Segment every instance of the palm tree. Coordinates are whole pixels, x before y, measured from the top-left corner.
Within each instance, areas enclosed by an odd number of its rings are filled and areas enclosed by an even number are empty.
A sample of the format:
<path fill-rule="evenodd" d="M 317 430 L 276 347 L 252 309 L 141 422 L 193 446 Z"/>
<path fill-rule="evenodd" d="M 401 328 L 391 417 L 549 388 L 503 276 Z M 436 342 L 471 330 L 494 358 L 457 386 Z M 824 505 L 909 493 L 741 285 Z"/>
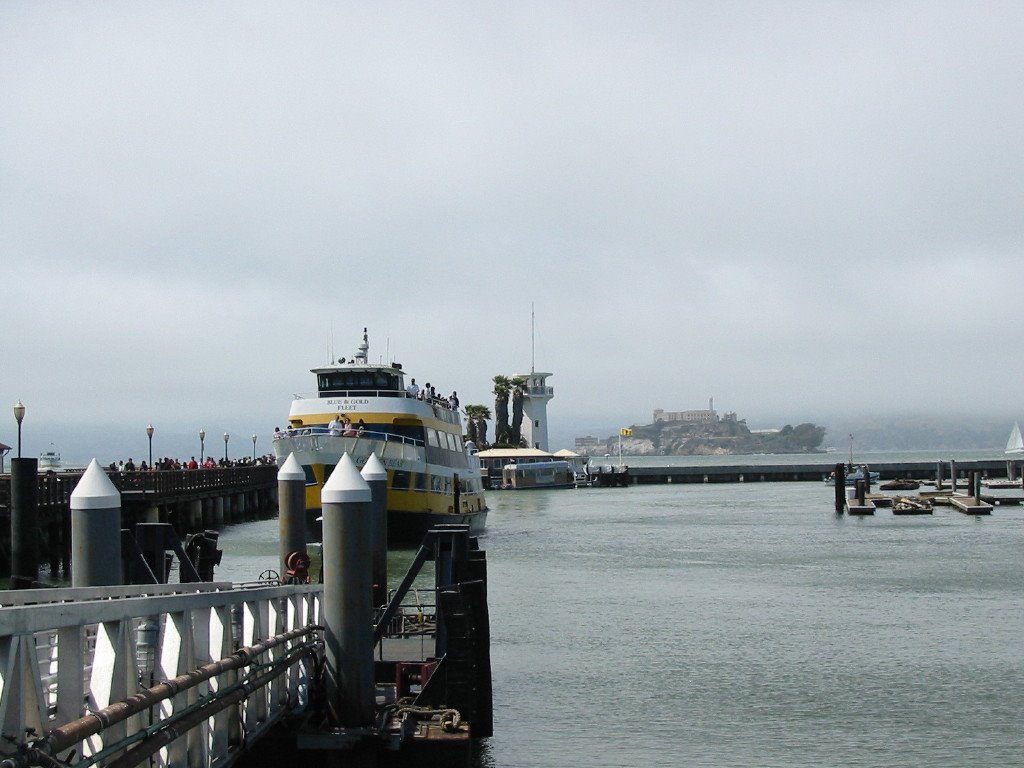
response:
<path fill-rule="evenodd" d="M 475 443 L 479 448 L 483 449 L 487 444 L 487 425 L 486 421 L 492 418 L 491 410 L 486 405 L 473 404 L 465 406 L 464 411 L 467 418 L 467 437 Z"/>
<path fill-rule="evenodd" d="M 522 436 L 523 406 L 524 397 L 527 381 L 526 377 L 516 376 L 510 380 L 512 391 L 512 414 L 510 430 L 509 443 L 518 446 L 522 444 L 523 440 Z"/>
<path fill-rule="evenodd" d="M 493 379 L 494 386 L 493 391 L 495 398 L 495 444 L 504 445 L 508 444 L 510 435 L 508 403 L 511 386 L 511 382 L 508 377 L 498 374 Z"/>

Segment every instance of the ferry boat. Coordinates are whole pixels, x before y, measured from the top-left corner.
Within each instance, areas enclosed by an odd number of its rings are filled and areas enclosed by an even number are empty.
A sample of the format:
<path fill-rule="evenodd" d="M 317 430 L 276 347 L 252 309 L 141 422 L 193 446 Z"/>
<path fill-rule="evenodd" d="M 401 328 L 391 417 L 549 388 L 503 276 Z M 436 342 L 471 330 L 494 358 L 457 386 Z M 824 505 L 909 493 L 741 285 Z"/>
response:
<path fill-rule="evenodd" d="M 469 524 L 471 536 L 483 533 L 488 512 L 478 460 L 472 446 L 465 445 L 459 409 L 443 399 L 418 394 L 412 378 L 408 387 L 400 363 L 370 364 L 368 334 L 365 328 L 362 342 L 352 360 L 341 359 L 326 366 L 311 369 L 317 380 L 316 395 L 296 395 L 290 407 L 287 430 L 274 430 L 273 449 L 279 467 L 293 453 L 306 474 L 306 508 L 311 517 L 320 516 L 322 486 L 346 451 L 360 469 L 371 454 L 375 452 L 387 471 L 388 541 L 394 544 L 419 543 L 425 531 L 440 523 Z"/>

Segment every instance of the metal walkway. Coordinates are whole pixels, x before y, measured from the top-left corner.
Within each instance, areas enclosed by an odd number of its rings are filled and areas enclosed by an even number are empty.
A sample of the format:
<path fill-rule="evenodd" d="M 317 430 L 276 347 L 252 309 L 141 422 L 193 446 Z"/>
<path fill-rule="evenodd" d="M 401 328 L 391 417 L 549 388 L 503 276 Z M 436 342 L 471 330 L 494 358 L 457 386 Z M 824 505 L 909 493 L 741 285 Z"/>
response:
<path fill-rule="evenodd" d="M 147 761 L 156 766 L 195 768 L 229 766 L 282 716 L 308 706 L 311 685 L 322 658 L 320 623 L 322 587 L 318 585 L 233 587 L 225 582 L 0 592 L 0 767 L 12 768 L 103 765 L 124 768 Z"/>

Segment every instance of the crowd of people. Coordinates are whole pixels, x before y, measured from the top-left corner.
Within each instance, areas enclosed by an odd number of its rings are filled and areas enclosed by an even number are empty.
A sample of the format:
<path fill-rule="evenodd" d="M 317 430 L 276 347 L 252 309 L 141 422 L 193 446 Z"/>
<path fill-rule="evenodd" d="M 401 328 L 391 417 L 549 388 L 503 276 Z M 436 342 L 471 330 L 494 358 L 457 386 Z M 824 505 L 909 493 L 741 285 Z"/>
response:
<path fill-rule="evenodd" d="M 205 457 L 201 463 L 197 461 L 195 455 L 185 461 L 175 458 L 165 457 L 153 462 L 152 468 L 144 459 L 137 466 L 131 456 L 127 461 L 121 460 L 109 464 L 107 469 L 112 472 L 130 473 L 137 472 L 212 469 L 220 468 L 270 465 L 276 464 L 276 458 L 271 454 L 258 456 L 254 461 L 252 457 L 244 457 L 236 459 L 215 459 L 210 456 Z"/>
<path fill-rule="evenodd" d="M 415 378 L 412 378 L 406 389 L 407 396 L 445 407 L 454 410 L 458 410 L 459 406 L 459 401 L 456 390 L 446 397 L 437 395 L 435 388 L 428 382 L 421 389 L 416 383 Z"/>

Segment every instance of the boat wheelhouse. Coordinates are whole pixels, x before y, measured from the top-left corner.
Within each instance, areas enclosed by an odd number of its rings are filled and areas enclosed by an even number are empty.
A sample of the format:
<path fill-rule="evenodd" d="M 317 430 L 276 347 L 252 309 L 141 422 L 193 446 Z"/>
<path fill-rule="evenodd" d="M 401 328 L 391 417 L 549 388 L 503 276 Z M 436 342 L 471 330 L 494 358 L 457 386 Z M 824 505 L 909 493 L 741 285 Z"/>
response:
<path fill-rule="evenodd" d="M 473 535 L 483 532 L 487 511 L 478 461 L 473 451 L 465 446 L 459 409 L 446 399 L 423 394 L 410 380 L 408 387 L 400 363 L 376 364 L 368 363 L 368 336 L 365 328 L 362 342 L 354 358 L 311 369 L 317 380 L 316 394 L 294 396 L 285 430 L 275 430 L 273 447 L 279 466 L 293 453 L 306 475 L 306 506 L 312 518 L 320 515 L 322 487 L 345 452 L 360 469 L 374 452 L 387 470 L 388 540 L 392 543 L 418 543 L 425 531 L 439 523 L 468 524 Z"/>

